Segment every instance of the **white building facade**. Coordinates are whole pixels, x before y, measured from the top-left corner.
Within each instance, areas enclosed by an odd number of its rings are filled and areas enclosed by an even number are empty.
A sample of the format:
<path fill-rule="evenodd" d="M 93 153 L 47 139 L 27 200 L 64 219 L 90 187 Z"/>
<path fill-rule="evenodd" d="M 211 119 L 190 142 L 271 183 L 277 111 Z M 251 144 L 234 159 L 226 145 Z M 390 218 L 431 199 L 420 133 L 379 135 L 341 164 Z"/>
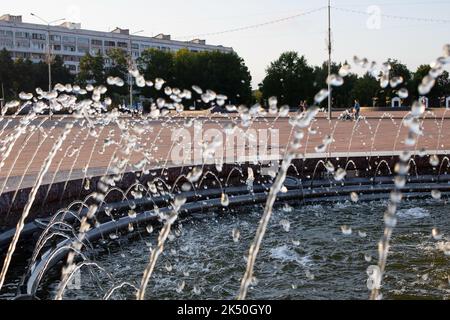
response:
<path fill-rule="evenodd" d="M 233 48 L 221 46 L 209 45 L 203 40 L 181 41 L 172 40 L 170 35 L 160 34 L 154 37 L 131 35 L 129 30 L 117 28 L 111 32 L 103 32 L 81 29 L 81 25 L 67 22 L 57 26 L 50 26 L 39 24 L 24 23 L 21 16 L 8 15 L 0 16 L 0 50 L 5 49 L 11 52 L 13 59 L 28 59 L 34 62 L 45 61 L 48 55 L 48 46 L 50 42 L 50 53 L 54 56 L 61 56 L 65 64 L 74 75 L 80 71 L 79 66 L 81 58 L 88 53 L 92 55 L 103 55 L 106 59 L 106 64 L 110 63 L 107 58 L 107 54 L 110 49 L 118 48 L 130 53 L 134 60 L 139 58 L 144 50 L 152 48 L 167 51 L 175 52 L 182 49 L 186 49 L 195 52 L 210 51 L 233 52 Z"/>

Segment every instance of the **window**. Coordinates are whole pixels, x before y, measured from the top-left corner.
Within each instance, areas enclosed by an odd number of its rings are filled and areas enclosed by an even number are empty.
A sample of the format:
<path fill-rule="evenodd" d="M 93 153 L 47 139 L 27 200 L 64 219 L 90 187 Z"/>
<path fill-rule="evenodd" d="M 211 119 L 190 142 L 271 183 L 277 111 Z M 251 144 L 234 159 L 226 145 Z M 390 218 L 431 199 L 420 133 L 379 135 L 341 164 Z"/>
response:
<path fill-rule="evenodd" d="M 118 42 L 117 45 L 119 48 L 128 48 L 128 44 L 125 42 Z"/>
<path fill-rule="evenodd" d="M 117 44 L 113 41 L 106 41 L 104 42 L 105 46 L 111 47 L 115 47 L 116 45 Z"/>
<path fill-rule="evenodd" d="M 63 39 L 63 42 L 67 43 L 71 43 L 75 44 L 76 40 L 76 38 L 71 36 L 63 36 L 62 41 Z"/>
<path fill-rule="evenodd" d="M 88 53 L 89 51 L 89 47 L 84 47 L 80 46 L 82 47 L 79 46 L 77 51 L 80 53 Z"/>
<path fill-rule="evenodd" d="M 45 46 L 45 44 L 41 42 L 37 42 L 33 41 L 31 43 L 31 48 L 33 49 L 40 50 L 44 50 Z"/>
<path fill-rule="evenodd" d="M 60 42 L 61 40 L 61 36 L 59 35 L 50 35 L 50 40 L 56 42 Z"/>
<path fill-rule="evenodd" d="M 100 55 L 102 53 L 102 49 L 100 48 L 93 48 L 90 50 L 92 56 L 93 55 Z"/>
<path fill-rule="evenodd" d="M 4 40 L 0 39 L 0 48 L 4 48 L 7 47 L 12 48 L 13 46 L 13 41 L 11 40 Z"/>
<path fill-rule="evenodd" d="M 74 46 L 69 46 L 65 45 L 64 47 L 64 51 L 73 52 L 77 51 L 76 50 Z"/>
<path fill-rule="evenodd" d="M 132 44 L 132 49 L 135 50 L 139 50 L 139 44 Z"/>
<path fill-rule="evenodd" d="M 26 32 L 17 32 L 15 33 L 16 37 L 17 38 L 21 38 L 30 39 L 31 37 L 30 33 Z"/>
<path fill-rule="evenodd" d="M 12 38 L 13 36 L 13 32 L 8 30 L 1 30 L 0 28 L 0 37 L 7 38 Z"/>
<path fill-rule="evenodd" d="M 21 48 L 30 48 L 30 41 L 28 40 L 17 40 L 16 43 L 16 47 Z"/>
<path fill-rule="evenodd" d="M 32 39 L 35 40 L 46 40 L 46 36 L 45 34 L 37 33 L 33 33 L 32 35 Z"/>
<path fill-rule="evenodd" d="M 92 41 L 91 39 L 91 44 L 94 46 L 101 46 L 103 45 L 103 41 L 101 40 L 93 39 Z"/>
<path fill-rule="evenodd" d="M 78 45 L 89 46 L 89 39 L 87 38 L 78 38 Z"/>
<path fill-rule="evenodd" d="M 61 45 L 53 45 L 53 50 L 57 51 L 61 51 Z"/>

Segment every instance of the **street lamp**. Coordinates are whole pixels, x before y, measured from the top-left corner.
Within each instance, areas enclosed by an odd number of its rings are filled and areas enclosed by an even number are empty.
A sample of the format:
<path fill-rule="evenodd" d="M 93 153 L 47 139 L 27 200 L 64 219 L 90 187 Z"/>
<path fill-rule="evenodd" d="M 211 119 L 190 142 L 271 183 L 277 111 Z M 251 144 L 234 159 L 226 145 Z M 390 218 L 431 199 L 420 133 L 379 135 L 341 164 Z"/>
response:
<path fill-rule="evenodd" d="M 144 32 L 144 30 L 141 30 L 133 33 L 129 33 L 129 68 L 131 69 L 133 66 L 132 47 L 132 36 Z M 133 108 L 133 78 L 130 72 L 129 71 L 128 75 L 130 90 L 130 108 Z"/>
<path fill-rule="evenodd" d="M 131 69 L 133 65 L 132 50 L 132 36 L 141 33 L 145 31 L 143 30 L 139 30 L 139 31 L 132 33 L 128 32 L 128 48 L 129 46 L 128 52 L 129 56 L 128 61 L 128 68 Z M 130 72 L 128 72 L 128 81 L 130 90 L 129 91 L 129 98 L 130 108 L 132 108 L 133 104 L 133 78 Z M 114 31 L 110 33 L 114 34 Z"/>
<path fill-rule="evenodd" d="M 52 78 L 51 65 L 52 59 L 51 55 L 52 55 L 50 39 L 50 28 L 51 24 L 58 22 L 64 21 L 66 19 L 65 18 L 52 21 L 48 21 L 33 13 L 31 13 L 31 16 L 38 18 L 40 20 L 46 24 L 47 24 L 47 51 L 46 56 L 47 54 L 48 73 L 48 77 L 49 87 L 48 91 L 51 92 L 52 90 Z M 50 117 L 52 117 L 52 111 L 50 108 Z"/>

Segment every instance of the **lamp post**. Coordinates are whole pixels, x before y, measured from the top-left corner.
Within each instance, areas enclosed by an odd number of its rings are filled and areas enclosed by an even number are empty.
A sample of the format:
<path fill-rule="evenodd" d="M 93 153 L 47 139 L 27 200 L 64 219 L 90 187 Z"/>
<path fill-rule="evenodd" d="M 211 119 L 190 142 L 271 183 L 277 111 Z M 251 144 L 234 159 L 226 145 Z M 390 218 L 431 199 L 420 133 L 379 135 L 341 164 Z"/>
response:
<path fill-rule="evenodd" d="M 50 28 L 53 23 L 60 22 L 65 20 L 65 18 L 55 20 L 50 22 L 31 12 L 31 16 L 35 17 L 40 20 L 46 24 L 47 24 L 47 50 L 46 57 L 47 55 L 48 73 L 48 84 L 49 88 L 48 91 L 51 92 L 52 90 L 52 72 L 51 68 L 52 58 L 52 54 L 50 38 Z M 50 118 L 51 118 L 53 114 L 51 108 L 50 109 Z"/>
<path fill-rule="evenodd" d="M 0 115 L 3 108 L 4 100 L 5 102 L 4 86 L 3 81 L 1 84 L 2 94 L 2 98 L 0 100 Z"/>
<path fill-rule="evenodd" d="M 133 33 L 129 33 L 129 68 L 131 69 L 133 66 L 132 47 L 132 36 L 141 33 L 145 31 L 143 30 L 141 30 Z M 133 78 L 130 72 L 128 74 L 129 85 L 130 87 L 130 108 L 134 107 L 133 106 Z"/>
<path fill-rule="evenodd" d="M 328 0 L 328 77 L 330 77 L 331 73 L 331 66 L 332 60 L 331 56 L 332 52 L 331 31 L 331 0 Z M 330 83 L 328 80 L 328 119 L 331 120 L 332 118 L 332 88 Z"/>

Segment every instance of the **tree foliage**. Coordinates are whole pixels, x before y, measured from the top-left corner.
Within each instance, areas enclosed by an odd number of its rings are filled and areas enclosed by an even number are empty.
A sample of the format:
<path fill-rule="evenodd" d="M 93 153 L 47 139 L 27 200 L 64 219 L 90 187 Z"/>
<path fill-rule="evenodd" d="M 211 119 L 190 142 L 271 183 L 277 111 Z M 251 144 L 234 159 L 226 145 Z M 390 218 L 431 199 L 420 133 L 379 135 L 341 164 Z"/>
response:
<path fill-rule="evenodd" d="M 48 65 L 42 62 L 38 63 L 33 63 L 29 60 L 19 59 L 13 61 L 11 53 L 4 49 L 0 51 L 0 82 L 3 86 L 6 99 L 12 99 L 17 97 L 19 93 L 23 91 L 28 92 L 34 92 L 37 87 L 41 88 L 44 90 L 48 90 Z M 61 83 L 71 83 L 74 81 L 74 77 L 64 65 L 63 60 L 57 55 L 52 62 L 52 84 Z"/>
<path fill-rule="evenodd" d="M 303 100 L 307 100 L 309 104 L 313 103 L 314 95 L 322 89 L 327 88 L 328 64 L 324 63 L 320 66 L 309 66 L 306 59 L 295 52 L 285 52 L 275 61 L 270 64 L 266 71 L 266 77 L 260 85 L 260 89 L 263 94 L 263 101 L 272 96 L 277 96 L 280 102 L 295 107 Z M 408 90 L 410 96 L 403 101 L 403 105 L 409 105 L 420 97 L 418 87 L 425 76 L 429 74 L 431 67 L 427 65 L 422 65 L 414 72 L 410 71 L 407 66 L 394 59 L 387 60 L 391 66 L 390 78 L 402 78 L 404 82 L 394 88 L 390 87 L 382 88 L 378 79 L 369 73 L 359 76 L 351 72 L 346 78 L 342 86 L 332 88 L 333 106 L 337 108 L 348 108 L 353 106 L 353 100 L 358 99 L 363 106 L 374 106 L 381 107 L 390 106 L 392 99 L 398 96 L 398 90 L 404 88 Z M 450 81 L 448 72 L 444 71 L 436 80 L 436 85 L 427 96 L 430 100 L 430 106 L 436 107 L 444 105 L 444 97 L 450 96 Z M 338 74 L 342 64 L 333 63 L 331 67 L 332 74 Z M 326 101 L 322 101 L 322 105 L 326 106 Z"/>

